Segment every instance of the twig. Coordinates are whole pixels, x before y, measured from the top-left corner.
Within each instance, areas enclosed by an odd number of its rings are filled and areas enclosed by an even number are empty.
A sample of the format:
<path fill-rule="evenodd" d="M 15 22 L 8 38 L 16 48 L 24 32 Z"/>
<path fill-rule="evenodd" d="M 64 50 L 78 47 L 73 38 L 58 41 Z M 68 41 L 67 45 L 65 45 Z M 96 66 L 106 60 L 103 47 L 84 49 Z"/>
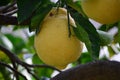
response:
<path fill-rule="evenodd" d="M 0 15 L 0 25 L 10 25 L 8 24 L 14 25 L 18 25 L 17 18 L 13 16 L 10 16 Z"/>
<path fill-rule="evenodd" d="M 16 4 L 16 1 L 14 1 L 14 2 L 5 6 L 0 7 L 0 13 L 3 12 L 7 12 L 5 11 Z"/>
<path fill-rule="evenodd" d="M 5 13 L 2 15 L 9 16 L 10 16 L 17 12 L 18 9 L 14 9 L 16 10 L 13 10 L 7 13 Z"/>
<path fill-rule="evenodd" d="M 48 65 L 44 65 L 32 64 L 34 65 L 28 64 L 20 60 L 15 54 L 11 52 L 7 49 L 0 45 L 0 49 L 11 59 L 15 62 L 21 65 L 26 68 L 28 67 L 29 68 L 40 67 L 38 68 L 43 67 L 44 67 L 56 70 L 59 72 L 62 72 L 54 67 Z"/>
<path fill-rule="evenodd" d="M 37 68 L 50 68 L 59 72 L 62 72 L 60 70 L 54 67 L 48 65 L 42 64 L 43 65 L 36 64 L 32 64 L 32 65 L 25 63 L 22 62 L 23 67 L 24 66 L 27 66 L 31 68 L 34 68 L 32 67 Z"/>
<path fill-rule="evenodd" d="M 4 52 L 5 51 L 7 56 L 8 56 L 12 63 L 14 69 L 17 71 L 16 61 L 15 63 L 14 58 L 11 57 L 13 56 L 9 54 L 10 52 L 10 51 L 6 49 L 6 51 L 4 47 L 0 46 L 0 49 Z M 19 80 L 18 75 L 18 73 L 17 75 L 15 71 L 14 70 L 14 74 L 17 80 Z"/>
<path fill-rule="evenodd" d="M 39 80 L 37 76 L 33 73 L 31 72 L 31 68 L 40 68 L 44 67 L 45 68 L 49 68 L 55 70 L 59 71 L 57 72 L 61 72 L 61 71 L 51 66 L 47 65 L 42 65 L 32 64 L 34 65 L 28 64 L 20 60 L 15 54 L 11 52 L 7 49 L 0 45 L 0 50 L 2 50 L 10 59 L 12 63 L 15 70 L 17 71 L 17 69 L 16 64 L 20 65 L 26 69 L 28 73 L 32 75 L 36 80 Z M 17 78 L 18 78 L 17 80 L 19 79 L 18 76 L 19 75 L 15 75 L 16 77 Z"/>
<path fill-rule="evenodd" d="M 0 15 L 0 25 L 28 25 L 29 23 L 29 19 L 28 21 L 24 21 L 23 23 L 18 24 L 17 17 L 13 16 L 10 16 Z"/>
<path fill-rule="evenodd" d="M 18 9 L 16 5 L 15 5 L 11 7 L 6 10 L 7 11 L 2 14 L 9 12 L 13 10 Z"/>
<path fill-rule="evenodd" d="M 0 61 L 0 65 L 3 66 L 4 66 L 16 73 L 22 77 L 26 80 L 28 79 L 22 74 L 10 66 Z"/>

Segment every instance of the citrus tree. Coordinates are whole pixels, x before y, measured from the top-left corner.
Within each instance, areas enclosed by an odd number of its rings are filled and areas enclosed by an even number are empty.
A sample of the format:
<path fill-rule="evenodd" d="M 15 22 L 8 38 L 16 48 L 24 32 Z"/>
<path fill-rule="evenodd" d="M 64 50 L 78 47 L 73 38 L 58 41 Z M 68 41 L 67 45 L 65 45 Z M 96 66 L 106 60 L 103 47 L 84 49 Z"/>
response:
<path fill-rule="evenodd" d="M 119 60 L 120 46 L 120 7 L 119 9 L 120 0 L 74 0 L 33 0 L 0 0 L 0 80 L 119 80 L 120 76 L 120 64 L 118 60 L 114 61 L 116 56 Z"/>

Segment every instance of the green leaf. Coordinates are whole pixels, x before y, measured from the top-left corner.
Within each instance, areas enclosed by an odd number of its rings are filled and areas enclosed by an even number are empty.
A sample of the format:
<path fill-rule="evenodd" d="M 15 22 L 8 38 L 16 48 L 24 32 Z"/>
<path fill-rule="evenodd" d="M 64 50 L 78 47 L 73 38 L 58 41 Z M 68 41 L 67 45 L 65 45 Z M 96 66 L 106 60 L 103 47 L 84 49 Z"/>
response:
<path fill-rule="evenodd" d="M 10 41 L 13 45 L 13 52 L 16 53 L 21 53 L 22 49 L 26 47 L 26 43 L 25 42 L 21 37 L 14 36 L 10 34 L 5 34 L 5 35 Z"/>
<path fill-rule="evenodd" d="M 7 47 L 5 44 L 4 40 L 3 39 L 4 35 L 2 34 L 0 34 L 0 45 L 5 46 L 3 47 Z"/>
<path fill-rule="evenodd" d="M 109 56 L 111 57 L 115 55 L 116 54 L 112 47 L 110 46 L 108 46 Z"/>
<path fill-rule="evenodd" d="M 107 26 L 104 24 L 100 26 L 99 30 L 106 31 L 107 30 Z"/>
<path fill-rule="evenodd" d="M 30 17 L 35 9 L 36 9 L 39 4 L 40 4 L 41 0 L 17 0 L 18 12 L 17 11 L 18 17 L 18 22 L 20 23 L 24 21 Z"/>
<path fill-rule="evenodd" d="M 26 41 L 26 48 L 29 52 L 30 53 L 35 53 L 34 44 L 34 34 L 33 36 L 29 36 L 28 41 L 27 43 Z"/>
<path fill-rule="evenodd" d="M 6 68 L 6 67 L 0 65 L 0 69 L 1 77 L 0 78 L 2 77 L 3 80 L 11 80 L 10 75 L 9 69 L 8 71 Z M 0 80 L 1 80 L 2 79 L 0 79 Z"/>
<path fill-rule="evenodd" d="M 35 73 L 41 78 L 44 76 L 46 77 L 50 77 L 53 72 L 53 70 L 48 68 L 34 68 Z M 40 59 L 37 54 L 35 54 L 32 59 L 33 64 L 44 64 Z"/>
<path fill-rule="evenodd" d="M 118 24 L 118 31 L 116 35 L 114 37 L 114 41 L 115 43 L 119 43 L 120 46 L 120 21 Z"/>
<path fill-rule="evenodd" d="M 32 58 L 33 65 L 34 64 L 44 64 L 40 59 L 37 54 L 34 54 Z"/>
<path fill-rule="evenodd" d="M 89 41 L 89 37 L 86 31 L 76 22 L 77 27 L 73 27 L 73 29 L 75 33 L 75 34 L 78 38 L 80 40 L 84 42 L 89 42 L 86 44 L 89 44 L 90 46 L 91 42 Z M 84 34 L 84 35 L 83 36 L 83 34 Z M 86 37 L 85 38 L 85 36 L 86 36 Z"/>
<path fill-rule="evenodd" d="M 110 44 L 113 40 L 113 35 L 109 33 L 103 31 L 97 30 L 98 34 L 99 32 L 100 40 L 100 45 L 103 46 Z"/>
<path fill-rule="evenodd" d="M 68 0 L 64 0 L 62 1 L 66 1 L 69 6 L 78 11 L 80 12 L 78 13 L 82 13 L 81 14 L 87 17 L 83 11 L 81 5 L 81 1 L 77 0 L 78 1 Z"/>
<path fill-rule="evenodd" d="M 88 52 L 84 52 L 84 54 L 83 52 L 81 56 L 78 60 L 78 61 L 80 64 L 84 64 L 88 62 L 91 62 L 92 60 L 91 56 Z"/>
<path fill-rule="evenodd" d="M 36 29 L 36 33 L 38 33 L 40 29 L 40 24 L 42 23 L 43 20 L 49 12 L 53 6 L 53 4 L 47 4 L 39 7 L 37 11 L 37 9 L 31 21 L 31 25 L 29 29 L 30 31 L 34 31 Z M 37 28 L 37 29 L 36 28 Z"/>
<path fill-rule="evenodd" d="M 108 24 L 110 25 L 106 24 L 108 25 L 105 24 L 101 25 L 99 29 L 99 30 L 106 31 L 110 30 L 111 29 L 116 26 L 118 26 L 118 23 L 113 23 L 115 24 Z"/>
<path fill-rule="evenodd" d="M 83 35 L 85 34 L 80 34 L 84 37 L 87 37 L 88 37 L 91 43 L 90 45 L 90 43 L 88 44 L 89 43 L 85 41 L 87 40 L 82 41 L 85 43 L 88 50 L 91 55 L 92 53 L 92 57 L 94 58 L 98 58 L 99 57 L 100 45 L 100 39 L 98 34 L 95 28 L 90 22 L 90 21 L 81 15 L 77 12 L 76 13 L 72 13 L 72 17 L 73 17 L 76 23 L 77 23 L 87 32 L 88 36 L 84 35 L 86 36 Z"/>
<path fill-rule="evenodd" d="M 89 40 L 89 36 L 87 32 L 76 22 L 77 27 L 73 27 L 73 29 L 75 33 L 75 34 L 80 41 L 84 42 L 89 52 L 92 52 L 91 45 L 91 41 Z M 83 36 L 83 34 L 84 34 L 84 35 Z"/>

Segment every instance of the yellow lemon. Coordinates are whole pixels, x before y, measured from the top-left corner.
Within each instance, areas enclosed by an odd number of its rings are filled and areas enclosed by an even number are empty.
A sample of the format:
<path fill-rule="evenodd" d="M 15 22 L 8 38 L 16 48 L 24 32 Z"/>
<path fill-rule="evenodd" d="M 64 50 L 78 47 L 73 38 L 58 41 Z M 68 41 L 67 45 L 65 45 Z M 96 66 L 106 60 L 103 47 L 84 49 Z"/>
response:
<path fill-rule="evenodd" d="M 82 51 L 83 45 L 83 43 L 77 39 L 73 32 L 72 27 L 71 28 L 72 35 L 69 38 L 68 22 L 67 13 L 66 9 L 62 8 L 59 8 L 58 10 L 55 8 L 54 7 L 46 17 L 41 25 L 40 24 L 41 29 L 38 35 L 35 36 L 35 45 L 36 51 L 38 55 L 43 62 L 47 64 L 55 67 L 59 69 L 63 69 L 64 68 L 70 63 L 77 60 L 80 56 Z M 75 26 L 75 23 L 72 17 L 70 15 L 70 24 L 74 26 Z"/>
<path fill-rule="evenodd" d="M 86 15 L 90 18 L 100 23 L 105 24 L 111 24 L 116 22 L 120 20 L 120 7 L 119 9 L 120 4 L 120 0 L 82 0 L 81 3 L 82 8 Z"/>

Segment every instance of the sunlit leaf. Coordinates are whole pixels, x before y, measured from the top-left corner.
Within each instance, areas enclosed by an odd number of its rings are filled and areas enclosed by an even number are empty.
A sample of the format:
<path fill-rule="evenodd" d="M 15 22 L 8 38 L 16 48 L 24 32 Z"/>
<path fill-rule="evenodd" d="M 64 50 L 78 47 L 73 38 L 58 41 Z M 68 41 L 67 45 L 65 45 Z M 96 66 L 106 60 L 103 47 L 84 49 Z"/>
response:
<path fill-rule="evenodd" d="M 113 50 L 111 46 L 108 46 L 109 57 L 110 56 L 111 58 L 114 54 L 115 56 L 115 51 Z"/>
<path fill-rule="evenodd" d="M 30 36 L 29 35 L 28 41 L 26 43 L 26 48 L 29 52 L 30 53 L 35 53 L 34 44 L 34 35 Z"/>
<path fill-rule="evenodd" d="M 26 47 L 26 44 L 24 40 L 20 37 L 14 36 L 10 34 L 5 34 L 6 37 L 10 40 L 13 45 L 13 52 L 15 53 L 19 53 L 23 50 L 22 49 Z M 8 43 L 8 45 L 9 45 L 9 44 Z"/>
<path fill-rule="evenodd" d="M 3 39 L 4 35 L 0 34 L 0 45 L 7 47 L 5 44 Z"/>

